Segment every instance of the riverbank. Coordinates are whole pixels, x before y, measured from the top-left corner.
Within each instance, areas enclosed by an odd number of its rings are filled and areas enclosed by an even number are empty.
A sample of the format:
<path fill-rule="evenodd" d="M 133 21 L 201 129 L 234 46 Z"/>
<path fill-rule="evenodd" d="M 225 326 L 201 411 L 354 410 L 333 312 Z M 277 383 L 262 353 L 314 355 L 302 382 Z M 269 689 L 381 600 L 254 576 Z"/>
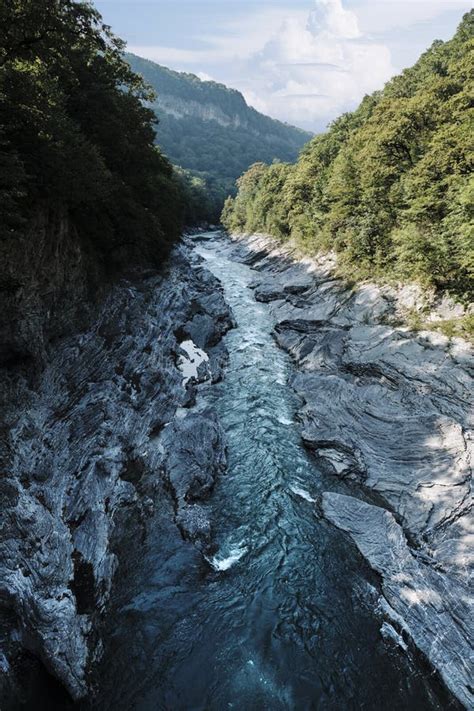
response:
<path fill-rule="evenodd" d="M 470 353 L 455 343 L 448 349 L 385 323 L 394 305 L 375 290 L 351 290 L 335 279 L 327 265 L 296 261 L 260 238 L 232 240 L 212 231 L 184 239 L 161 274 L 151 270 L 119 284 L 86 332 L 50 343 L 44 371 L 33 379 L 25 368 L 5 369 L 1 395 L 8 406 L 9 441 L 3 452 L 5 521 L 2 549 L 2 708 L 87 709 L 220 709 L 236 703 L 245 708 L 354 708 L 458 709 L 459 705 L 443 684 L 468 708 L 469 620 L 467 589 L 469 504 L 468 417 Z M 69 701 L 44 680 L 37 658 L 79 703 Z"/>
<path fill-rule="evenodd" d="M 472 707 L 472 599 L 468 586 L 472 562 L 472 502 L 471 497 L 472 455 L 472 347 L 465 341 L 426 331 L 417 334 L 388 324 L 396 318 L 399 304 L 390 289 L 373 285 L 350 288 L 334 277 L 334 265 L 328 260 L 295 259 L 295 255 L 262 235 L 234 238 L 234 256 L 255 269 L 254 292 L 256 300 L 268 303 L 275 320 L 275 339 L 292 356 L 298 371 L 291 384 L 304 403 L 299 413 L 303 441 L 320 466 L 337 478 L 354 482 L 360 489 L 362 498 L 326 493 L 319 500 L 323 515 L 334 525 L 346 532 L 381 580 L 379 604 L 387 614 L 386 631 L 403 645 L 411 640 L 439 672 L 446 685 L 468 709 Z"/>
<path fill-rule="evenodd" d="M 220 338 L 233 324 L 232 316 L 223 299 L 221 287 L 209 272 L 190 260 L 190 250 L 181 245 L 175 248 L 164 271 L 144 270 L 114 286 L 95 317 L 80 334 L 57 337 L 44 346 L 44 368 L 33 373 L 29 361 L 3 367 L 0 388 L 4 434 L 1 452 L 2 539 L 0 544 L 1 642 L 0 688 L 2 708 L 37 707 L 43 676 L 37 660 L 65 687 L 73 699 L 83 698 L 90 690 L 90 669 L 101 656 L 100 629 L 120 561 L 122 539 L 126 535 L 141 539 L 144 522 L 158 504 L 155 489 L 164 481 L 173 502 L 173 517 L 183 536 L 204 548 L 209 540 L 210 521 L 205 502 L 216 478 L 225 469 L 225 454 L 221 428 L 213 412 L 197 414 L 183 422 L 179 415 L 193 404 L 198 380 L 220 380 L 227 355 Z M 192 356 L 179 344 L 191 340 L 207 351 L 207 362 L 191 379 L 184 371 L 192 370 Z M 182 444 L 193 441 L 192 463 Z M 39 691 L 29 682 L 39 678 Z M 52 698 L 45 698 L 46 708 L 51 708 Z M 60 695 L 59 709 L 68 701 Z"/>
<path fill-rule="evenodd" d="M 325 490 L 348 496 L 358 489 L 356 483 L 324 473 L 303 445 L 295 415 L 302 402 L 288 383 L 295 371 L 289 355 L 277 345 L 272 335 L 275 322 L 268 305 L 255 300 L 251 285 L 257 273 L 241 261 L 231 242 L 212 232 L 193 237 L 194 254 L 224 287 L 224 297 L 235 317 L 236 325 L 223 339 L 229 355 L 224 380 L 209 387 L 205 381 L 199 388 L 194 407 L 180 413 L 184 424 L 198 414 L 214 409 L 224 433 L 227 464 L 226 475 L 217 477 L 209 502 L 212 523 L 211 546 L 202 551 L 181 536 L 166 514 L 166 497 L 158 494 L 159 505 L 147 523 L 141 551 L 136 555 L 133 537 L 113 593 L 104 633 L 104 655 L 95 672 L 95 693 L 84 708 L 108 711 L 153 711 L 158 708 L 217 710 L 233 707 L 279 711 L 320 707 L 332 711 L 348 708 L 458 709 L 458 705 L 410 644 L 404 649 L 389 635 L 385 615 L 378 605 L 377 578 L 345 535 L 320 515 L 317 503 Z M 197 357 L 205 363 L 205 348 Z"/>

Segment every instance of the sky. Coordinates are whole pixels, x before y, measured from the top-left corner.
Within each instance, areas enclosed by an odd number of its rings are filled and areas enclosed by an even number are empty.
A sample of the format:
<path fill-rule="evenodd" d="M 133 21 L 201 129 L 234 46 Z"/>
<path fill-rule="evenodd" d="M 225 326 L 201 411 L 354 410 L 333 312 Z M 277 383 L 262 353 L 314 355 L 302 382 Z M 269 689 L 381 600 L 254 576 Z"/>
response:
<path fill-rule="evenodd" d="M 221 82 L 242 92 L 250 105 L 273 117 L 316 132 L 324 130 L 328 123 L 343 112 L 354 109 L 365 94 L 381 88 L 390 77 L 413 64 L 434 39 L 447 40 L 453 35 L 464 13 L 471 9 L 471 4 L 462 0 L 97 0 L 95 4 L 107 24 L 111 25 L 115 33 L 127 42 L 129 51 L 180 71 L 192 72 L 202 78 Z"/>

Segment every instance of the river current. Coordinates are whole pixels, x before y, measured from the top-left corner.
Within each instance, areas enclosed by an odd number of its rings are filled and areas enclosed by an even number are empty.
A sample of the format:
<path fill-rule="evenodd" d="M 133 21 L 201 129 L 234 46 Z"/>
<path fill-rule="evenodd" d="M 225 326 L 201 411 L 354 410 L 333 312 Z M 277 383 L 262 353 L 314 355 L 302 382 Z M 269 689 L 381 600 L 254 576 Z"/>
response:
<path fill-rule="evenodd" d="M 108 624 L 108 634 L 94 708 L 148 711 L 237 711 L 398 709 L 418 711 L 447 708 L 429 672 L 414 656 L 380 634 L 382 620 L 375 614 L 376 580 L 347 538 L 319 517 L 315 499 L 324 490 L 348 492 L 348 486 L 320 472 L 314 460 L 302 447 L 295 413 L 299 404 L 288 382 L 293 370 L 290 359 L 272 340 L 273 324 L 268 306 L 255 301 L 250 286 L 256 272 L 232 258 L 231 246 L 217 237 L 196 246 L 208 269 L 221 281 L 238 325 L 224 339 L 231 358 L 223 382 L 203 390 L 196 407 L 215 407 L 225 432 L 228 451 L 228 472 L 219 479 L 211 498 L 213 531 L 216 553 L 207 560 L 193 544 L 183 541 L 170 516 L 171 503 L 164 498 L 145 542 L 137 541 L 137 556 L 120 572 Z"/>

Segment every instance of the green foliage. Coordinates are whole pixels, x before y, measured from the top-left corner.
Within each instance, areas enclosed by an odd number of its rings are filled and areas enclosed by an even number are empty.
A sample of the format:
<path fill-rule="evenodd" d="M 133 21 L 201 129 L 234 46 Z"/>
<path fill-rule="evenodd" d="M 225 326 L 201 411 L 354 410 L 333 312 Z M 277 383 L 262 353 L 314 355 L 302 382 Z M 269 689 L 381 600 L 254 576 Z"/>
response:
<path fill-rule="evenodd" d="M 216 183 L 211 176 L 175 167 L 175 175 L 179 188 L 181 194 L 184 207 L 184 223 L 188 226 L 192 226 L 208 222 L 219 223 L 223 199 L 222 190 Z"/>
<path fill-rule="evenodd" d="M 296 165 L 286 166 L 277 178 L 274 165 L 254 167 L 249 171 L 250 191 L 245 175 L 239 181 L 239 192 L 234 201 L 227 203 L 222 220 L 230 230 L 265 230 L 280 239 L 292 238 L 308 251 L 335 249 L 339 253 L 341 268 L 345 274 L 359 278 L 370 276 L 398 279 L 413 279 L 442 290 L 447 290 L 465 300 L 472 299 L 474 292 L 474 184 L 472 173 L 474 154 L 473 134 L 474 64 L 474 10 L 464 16 L 455 38 L 446 43 L 436 41 L 415 65 L 387 84 L 384 90 L 364 99 L 357 111 L 342 116 L 330 126 L 327 133 L 315 137 L 302 152 Z"/>
<path fill-rule="evenodd" d="M 413 331 L 431 330 L 438 331 L 449 338 L 458 337 L 468 340 L 474 343 L 474 315 L 470 314 L 457 318 L 438 320 L 439 321 L 427 320 L 423 317 L 423 314 L 414 309 L 407 313 L 404 322 Z"/>
<path fill-rule="evenodd" d="M 267 232 L 281 239 L 288 238 L 287 206 L 284 200 L 275 201 L 275 195 L 279 195 L 284 186 L 291 167 L 287 164 L 275 163 L 270 166 L 260 163 L 256 163 L 237 181 L 238 193 L 235 199 L 229 198 L 225 204 L 222 219 L 228 228 L 234 231 L 244 231 L 253 232 L 258 230 Z"/>
<path fill-rule="evenodd" d="M 100 15 L 89 3 L 70 0 L 6 0 L 0 6 L 0 213 L 3 238 L 28 226 L 28 218 L 44 207 L 66 206 L 81 239 L 90 240 L 104 255 L 109 263 L 127 259 L 131 254 L 138 259 L 159 259 L 179 233 L 182 213 L 182 198 L 170 164 L 155 146 L 154 113 L 143 104 L 154 97 L 123 59 L 123 45 L 102 22 Z"/>
<path fill-rule="evenodd" d="M 235 192 L 235 182 L 239 175 L 256 161 L 270 162 L 274 160 L 291 161 L 296 159 L 301 148 L 310 138 L 311 134 L 263 115 L 247 105 L 243 96 L 239 92 L 212 81 L 202 81 L 194 75 L 176 72 L 131 54 L 126 54 L 127 59 L 135 72 L 139 73 L 156 92 L 157 98 L 151 105 L 159 120 L 159 143 L 171 161 L 203 179 L 220 214 L 226 196 Z M 217 221 L 218 215 L 213 213 L 211 219 Z"/>

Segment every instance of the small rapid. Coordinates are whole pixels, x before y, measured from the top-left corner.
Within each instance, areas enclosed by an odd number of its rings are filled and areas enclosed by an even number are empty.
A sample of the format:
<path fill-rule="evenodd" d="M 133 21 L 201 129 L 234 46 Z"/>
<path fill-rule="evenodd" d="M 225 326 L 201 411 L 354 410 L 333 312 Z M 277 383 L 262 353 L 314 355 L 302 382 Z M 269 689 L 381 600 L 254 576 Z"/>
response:
<path fill-rule="evenodd" d="M 294 418 L 299 403 L 287 382 L 293 370 L 289 358 L 274 342 L 269 307 L 255 301 L 250 285 L 255 274 L 250 267 L 233 259 L 232 245 L 211 234 L 195 248 L 211 272 L 221 281 L 238 326 L 225 337 L 231 359 L 222 382 L 203 391 L 196 407 L 214 407 L 225 431 L 228 453 L 228 472 L 219 479 L 211 498 L 214 554 L 206 558 L 196 547 L 183 541 L 169 514 L 171 503 L 164 497 L 153 522 L 152 533 L 141 543 L 135 559 L 122 569 L 113 604 L 95 708 L 146 711 L 297 710 L 445 709 L 429 674 L 409 652 L 380 634 L 382 621 L 376 613 L 377 581 L 348 540 L 319 516 L 316 501 L 323 490 L 348 492 L 347 485 L 323 474 L 301 444 L 298 425 Z"/>

